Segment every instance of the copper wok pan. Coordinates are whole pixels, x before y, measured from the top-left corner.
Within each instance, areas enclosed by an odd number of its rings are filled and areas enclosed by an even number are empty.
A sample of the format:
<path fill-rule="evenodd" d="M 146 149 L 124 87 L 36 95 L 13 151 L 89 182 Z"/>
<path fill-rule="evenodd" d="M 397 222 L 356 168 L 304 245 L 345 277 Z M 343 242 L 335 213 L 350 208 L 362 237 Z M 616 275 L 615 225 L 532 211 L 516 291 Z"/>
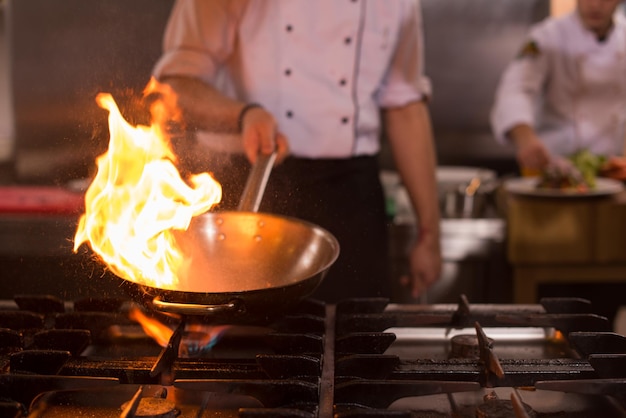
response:
<path fill-rule="evenodd" d="M 178 277 L 179 281 L 175 289 L 164 289 L 147 286 L 124 280 L 124 284 L 149 308 L 171 314 L 205 316 L 215 323 L 261 323 L 266 322 L 291 308 L 313 293 L 339 255 L 339 243 L 331 233 L 317 225 L 293 218 L 257 212 L 275 158 L 275 154 L 268 156 L 260 156 L 251 171 L 237 211 L 205 213 L 193 219 L 188 230 L 178 234 L 177 239 L 184 254 L 186 262 Z"/>

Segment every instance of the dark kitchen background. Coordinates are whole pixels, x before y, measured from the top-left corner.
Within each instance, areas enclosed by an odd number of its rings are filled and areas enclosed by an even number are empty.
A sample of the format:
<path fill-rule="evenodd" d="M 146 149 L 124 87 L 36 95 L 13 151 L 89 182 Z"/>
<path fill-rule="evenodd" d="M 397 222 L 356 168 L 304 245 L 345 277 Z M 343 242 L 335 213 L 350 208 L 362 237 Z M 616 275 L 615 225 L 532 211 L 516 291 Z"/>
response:
<path fill-rule="evenodd" d="M 98 92 L 111 92 L 121 107 L 132 106 L 149 80 L 151 68 L 160 55 L 162 33 L 174 0 L 1 0 L 0 12 L 0 184 L 65 186 L 89 177 L 95 169 L 95 157 L 104 151 L 108 143 L 107 112 L 97 106 L 94 99 Z M 529 26 L 550 14 L 550 2 L 546 0 L 422 0 L 426 46 L 426 70 L 433 83 L 434 95 L 431 108 L 439 165 L 454 167 L 477 167 L 499 178 L 515 174 L 516 168 L 512 148 L 495 143 L 489 127 L 488 117 L 494 91 L 503 68 L 516 53 Z M 68 298 L 83 295 L 120 292 L 103 267 L 84 253 L 73 254 L 71 248 L 75 219 L 61 216 L 13 216 L 0 216 L 1 298 L 17 293 L 45 291 Z M 506 258 L 506 222 L 496 208 L 459 219 L 449 215 L 443 222 L 444 278 L 429 294 L 427 302 L 454 302 L 460 293 L 468 294 L 473 301 L 508 302 L 513 300 L 511 270 Z M 394 275 L 401 275 L 406 266 L 406 247 L 416 235 L 412 221 L 404 219 L 390 225 L 393 242 L 391 267 Z M 389 174 L 394 170 L 389 151 L 385 145 L 380 162 Z M 397 301 L 410 302 L 401 289 L 397 289 Z M 395 201 L 396 209 L 401 209 L 402 201 Z"/>

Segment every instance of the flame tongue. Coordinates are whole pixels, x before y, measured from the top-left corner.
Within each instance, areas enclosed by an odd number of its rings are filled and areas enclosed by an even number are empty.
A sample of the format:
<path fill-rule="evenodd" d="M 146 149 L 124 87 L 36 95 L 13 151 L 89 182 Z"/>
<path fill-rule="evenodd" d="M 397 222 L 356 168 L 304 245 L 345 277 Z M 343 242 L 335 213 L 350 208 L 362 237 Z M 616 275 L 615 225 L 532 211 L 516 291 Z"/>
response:
<path fill-rule="evenodd" d="M 185 333 L 179 347 L 179 355 L 184 355 L 190 357 L 201 355 L 211 351 L 220 339 L 223 333 L 232 327 L 228 325 L 212 326 L 205 324 L 190 324 L 185 327 Z M 137 307 L 133 307 L 129 312 L 129 318 L 134 321 L 140 324 L 146 334 L 162 347 L 166 347 L 170 341 L 174 332 L 170 327 L 154 318 L 149 317 L 145 314 Z"/>
<path fill-rule="evenodd" d="M 86 241 L 115 274 L 122 278 L 154 287 L 176 289 L 177 273 L 184 258 L 174 239 L 173 230 L 186 230 L 192 218 L 207 211 L 221 200 L 221 187 L 207 172 L 191 176 L 188 183 L 183 180 L 175 166 L 176 158 L 169 143 L 156 122 L 149 126 L 132 126 L 126 122 L 110 94 L 102 93 L 97 96 L 97 103 L 109 112 L 110 141 L 108 151 L 97 158 L 98 171 L 85 196 L 86 210 L 80 219 L 74 242 L 74 252 Z"/>

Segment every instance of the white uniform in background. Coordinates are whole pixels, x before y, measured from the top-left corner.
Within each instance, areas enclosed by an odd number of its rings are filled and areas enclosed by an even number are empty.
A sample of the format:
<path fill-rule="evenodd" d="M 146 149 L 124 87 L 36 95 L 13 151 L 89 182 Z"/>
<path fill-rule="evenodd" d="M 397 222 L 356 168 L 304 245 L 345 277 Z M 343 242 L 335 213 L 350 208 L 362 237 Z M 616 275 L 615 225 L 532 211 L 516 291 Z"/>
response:
<path fill-rule="evenodd" d="M 496 94 L 491 117 L 492 127 L 497 140 L 503 143 L 507 141 L 505 133 L 517 124 L 524 123 L 533 126 L 550 152 L 556 155 L 567 155 L 585 147 L 595 154 L 614 155 L 623 155 L 626 115 L 626 23 L 622 16 L 616 16 L 613 27 L 606 39 L 598 40 L 595 34 L 584 28 L 577 11 L 559 18 L 548 19 L 534 26 L 530 32 L 529 41 L 513 62 L 509 64 L 500 81 Z"/>

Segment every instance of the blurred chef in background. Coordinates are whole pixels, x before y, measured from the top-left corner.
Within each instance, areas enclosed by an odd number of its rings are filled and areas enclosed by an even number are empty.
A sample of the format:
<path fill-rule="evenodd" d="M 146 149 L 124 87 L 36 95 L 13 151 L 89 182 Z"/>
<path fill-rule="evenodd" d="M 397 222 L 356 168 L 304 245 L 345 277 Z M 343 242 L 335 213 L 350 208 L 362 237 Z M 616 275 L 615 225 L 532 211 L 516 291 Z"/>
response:
<path fill-rule="evenodd" d="M 566 156 L 582 150 L 608 157 L 602 170 L 603 174 L 613 178 L 626 179 L 626 161 L 624 155 L 626 128 L 626 29 L 621 0 L 577 0 L 576 9 L 571 13 L 558 17 L 550 17 L 532 27 L 525 43 L 503 74 L 496 92 L 491 118 L 492 129 L 497 140 L 503 143 L 510 141 L 516 146 L 516 157 L 522 173 L 537 173 Z"/>
<path fill-rule="evenodd" d="M 164 51 L 153 72 L 156 78 L 174 88 L 187 122 L 203 131 L 225 135 L 205 141 L 207 146 L 223 152 L 207 168 L 214 172 L 225 193 L 222 209 L 237 203 L 247 171 L 241 170 L 261 152 L 268 153 L 277 148 L 279 163 L 272 171 L 260 210 L 304 219 L 324 227 L 338 238 L 342 250 L 314 297 L 331 302 L 351 297 L 391 297 L 391 285 L 388 276 L 387 221 L 377 159 L 382 126 L 392 147 L 398 169 L 411 199 L 419 225 L 419 237 L 410 254 L 411 271 L 407 279 L 408 290 L 417 297 L 439 278 L 441 266 L 438 202 L 435 175 L 436 162 L 427 101 L 431 86 L 424 73 L 421 12 L 418 0 L 287 1 L 267 0 L 177 0 L 164 34 Z"/>

